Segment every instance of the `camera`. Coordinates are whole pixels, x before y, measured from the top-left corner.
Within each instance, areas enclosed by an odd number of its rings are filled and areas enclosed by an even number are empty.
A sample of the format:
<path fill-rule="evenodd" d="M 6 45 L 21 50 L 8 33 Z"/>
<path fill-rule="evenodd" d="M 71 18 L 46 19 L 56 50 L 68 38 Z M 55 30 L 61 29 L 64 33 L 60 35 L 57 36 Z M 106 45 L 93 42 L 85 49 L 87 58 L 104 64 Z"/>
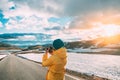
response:
<path fill-rule="evenodd" d="M 46 48 L 46 50 L 49 50 L 49 48 Z"/>
<path fill-rule="evenodd" d="M 52 53 L 54 49 L 52 48 L 54 47 L 49 46 L 51 47 L 47 47 L 46 50 L 50 53 Z"/>

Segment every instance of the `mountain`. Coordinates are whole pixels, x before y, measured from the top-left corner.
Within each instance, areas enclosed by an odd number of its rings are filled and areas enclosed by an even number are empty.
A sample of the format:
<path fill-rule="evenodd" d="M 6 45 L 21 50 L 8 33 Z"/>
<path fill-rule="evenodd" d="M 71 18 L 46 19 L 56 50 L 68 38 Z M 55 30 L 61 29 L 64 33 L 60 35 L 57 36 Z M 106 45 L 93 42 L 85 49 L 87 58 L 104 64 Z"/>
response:
<path fill-rule="evenodd" d="M 35 46 L 42 46 L 43 48 L 43 49 L 47 47 L 48 45 L 49 47 L 51 43 L 52 45 L 53 39 L 50 37 L 53 36 L 48 34 L 34 33 L 7 33 L 3 34 L 0 34 L 0 42 L 6 44 L 10 44 L 6 46 L 12 45 L 17 46 L 21 48 L 25 48 L 32 49 L 38 48 Z M 86 40 L 77 41 L 67 42 L 66 40 L 65 44 L 66 48 L 70 49 L 77 48 L 99 48 L 107 46 L 112 44 L 116 44 L 120 43 L 120 34 L 118 35 L 117 35 L 106 37 L 101 37 L 94 39 L 90 40 L 92 39 Z"/>
<path fill-rule="evenodd" d="M 0 34 L 0 38 L 5 39 L 18 38 L 20 36 L 30 35 L 33 36 L 31 35 L 35 36 L 33 35 L 37 36 L 35 35 L 45 36 L 45 34 L 39 33 L 3 33 L 5 34 Z"/>
<path fill-rule="evenodd" d="M 8 44 L 0 42 L 0 50 L 4 50 L 17 49 L 21 49 L 19 48 L 16 46 L 15 46 Z"/>
<path fill-rule="evenodd" d="M 35 33 L 6 33 L 4 34 L 0 34 L 0 42 L 1 42 L 13 45 L 18 46 L 22 48 L 29 47 L 27 46 L 41 45 L 47 44 L 51 43 L 52 39 L 51 41 L 51 35 L 47 34 Z"/>
<path fill-rule="evenodd" d="M 120 35 L 114 35 L 116 36 L 102 37 L 91 40 L 75 41 L 76 42 L 66 42 L 66 47 L 71 49 L 72 48 L 91 48 L 89 47 L 94 48 L 99 48 L 104 47 L 108 45 L 115 44 L 120 44 Z"/>
<path fill-rule="evenodd" d="M 79 41 L 69 42 L 65 42 L 65 47 L 68 49 L 80 48 L 84 48 L 82 49 L 87 48 L 98 48 L 107 47 L 111 47 L 108 45 L 110 45 L 119 49 L 120 47 L 119 45 L 117 48 L 117 44 L 120 44 L 120 35 L 114 35 L 116 36 L 104 37 L 98 38 L 91 40 L 85 40 Z M 43 49 L 47 47 L 52 46 L 52 44 L 44 44 L 46 45 L 41 45 L 29 46 L 28 49 L 35 49 L 42 48 Z"/>

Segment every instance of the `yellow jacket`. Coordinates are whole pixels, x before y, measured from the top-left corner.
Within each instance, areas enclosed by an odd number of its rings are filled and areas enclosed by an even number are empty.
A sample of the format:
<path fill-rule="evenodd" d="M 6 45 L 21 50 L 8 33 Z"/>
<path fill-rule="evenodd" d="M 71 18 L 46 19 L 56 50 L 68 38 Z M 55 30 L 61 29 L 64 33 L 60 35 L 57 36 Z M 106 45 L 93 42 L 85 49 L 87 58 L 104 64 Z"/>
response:
<path fill-rule="evenodd" d="M 46 80 L 64 80 L 65 68 L 64 68 L 67 62 L 67 61 L 66 57 L 67 59 L 66 49 L 65 48 L 61 48 L 53 52 L 53 54 L 49 59 L 48 56 L 49 55 L 45 54 L 43 56 L 42 61 L 42 65 L 45 67 L 49 67 L 48 72 L 46 76 Z"/>

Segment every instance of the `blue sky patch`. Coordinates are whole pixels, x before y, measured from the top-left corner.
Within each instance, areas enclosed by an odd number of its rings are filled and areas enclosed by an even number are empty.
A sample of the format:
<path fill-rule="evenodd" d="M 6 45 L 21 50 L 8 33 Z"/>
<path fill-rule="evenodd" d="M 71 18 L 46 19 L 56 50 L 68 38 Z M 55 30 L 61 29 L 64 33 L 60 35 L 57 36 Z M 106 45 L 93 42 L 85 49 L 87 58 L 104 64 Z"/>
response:
<path fill-rule="evenodd" d="M 68 22 L 73 20 L 72 19 L 71 17 L 66 17 L 58 18 L 52 17 L 47 20 L 50 22 L 57 23 L 63 26 Z"/>
<path fill-rule="evenodd" d="M 4 16 L 1 10 L 0 13 L 0 22 L 4 25 L 10 20 L 8 18 L 4 18 Z"/>

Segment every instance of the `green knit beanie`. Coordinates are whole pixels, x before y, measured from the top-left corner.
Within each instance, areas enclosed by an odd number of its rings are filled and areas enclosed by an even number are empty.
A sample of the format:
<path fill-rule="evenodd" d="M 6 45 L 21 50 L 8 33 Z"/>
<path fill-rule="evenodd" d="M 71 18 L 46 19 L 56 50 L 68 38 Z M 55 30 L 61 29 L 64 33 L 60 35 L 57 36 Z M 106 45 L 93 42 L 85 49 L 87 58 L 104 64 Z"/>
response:
<path fill-rule="evenodd" d="M 53 41 L 53 46 L 56 50 L 62 48 L 60 47 L 64 47 L 64 43 L 61 39 L 57 39 Z"/>

